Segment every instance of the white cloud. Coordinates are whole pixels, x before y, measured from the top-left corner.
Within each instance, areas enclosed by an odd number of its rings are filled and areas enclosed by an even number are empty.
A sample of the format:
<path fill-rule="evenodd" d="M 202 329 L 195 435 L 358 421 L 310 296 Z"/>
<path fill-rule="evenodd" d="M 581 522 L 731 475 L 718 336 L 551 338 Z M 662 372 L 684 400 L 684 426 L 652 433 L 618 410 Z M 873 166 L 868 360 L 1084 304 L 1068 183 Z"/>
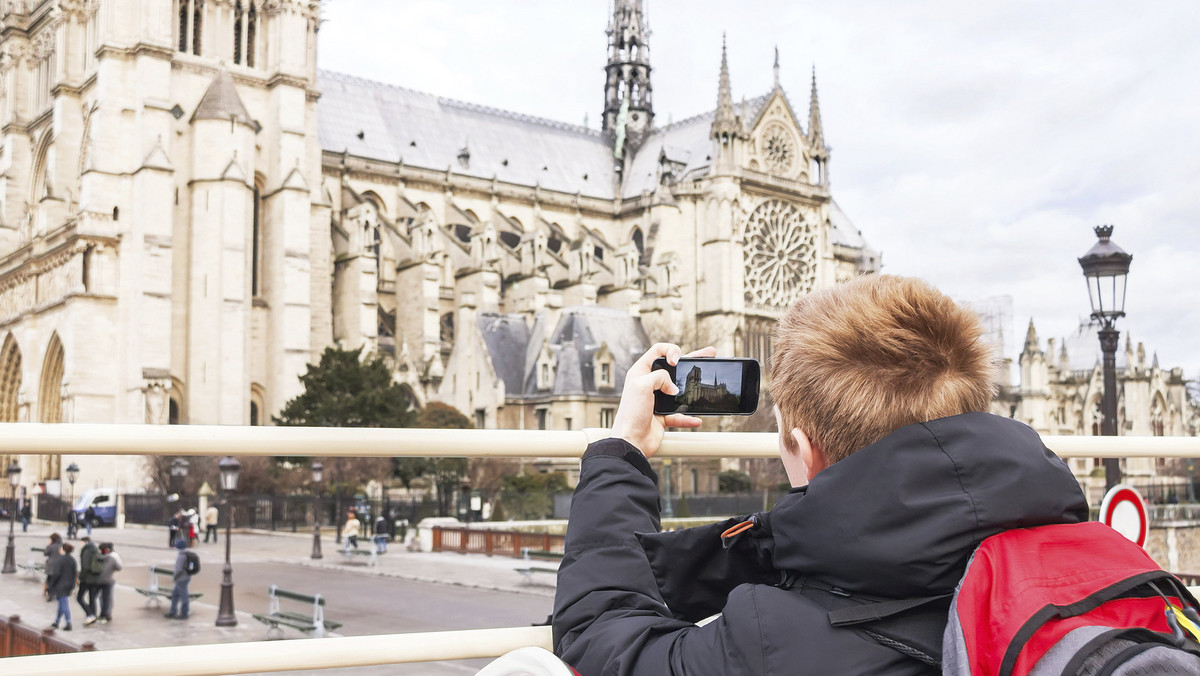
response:
<path fill-rule="evenodd" d="M 817 64 L 825 137 L 833 149 L 831 169 L 834 196 L 883 256 L 887 271 L 926 277 L 959 299 L 1012 295 L 1015 327 L 1021 334 L 1032 316 L 1043 338 L 1067 335 L 1089 308 L 1077 258 L 1093 244 L 1092 225 L 1115 223 L 1115 240 L 1134 256 L 1124 330 L 1157 351 L 1164 366 L 1183 365 L 1190 377 L 1200 376 L 1200 352 L 1192 335 L 1200 329 L 1200 300 L 1194 267 L 1200 258 L 1200 150 L 1196 129 L 1200 116 L 1200 43 L 1194 39 L 1200 2 L 1153 0 L 1134 7 L 1114 0 L 982 3 L 866 0 L 809 4 L 777 0 L 742 4 L 711 0 L 648 0 L 656 113 L 662 123 L 714 107 L 722 30 L 727 33 L 734 98 L 757 96 L 771 88 L 773 46 L 781 48 L 783 84 L 799 117 L 807 119 L 810 65 Z M 412 1 L 332 0 L 326 7 L 319 50 L 322 67 L 470 101 L 572 122 L 599 121 L 605 51 L 606 3 L 504 0 Z"/>

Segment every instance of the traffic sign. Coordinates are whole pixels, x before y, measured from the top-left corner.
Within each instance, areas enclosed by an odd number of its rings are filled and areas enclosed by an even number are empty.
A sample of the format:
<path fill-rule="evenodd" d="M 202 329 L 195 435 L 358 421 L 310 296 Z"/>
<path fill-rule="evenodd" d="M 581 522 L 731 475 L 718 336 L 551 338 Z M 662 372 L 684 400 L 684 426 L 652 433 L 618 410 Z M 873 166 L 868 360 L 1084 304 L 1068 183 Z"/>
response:
<path fill-rule="evenodd" d="M 1135 488 L 1124 484 L 1117 484 L 1104 496 L 1100 509 L 1100 520 L 1127 538 L 1144 548 L 1148 535 L 1149 527 L 1149 515 L 1145 501 Z"/>

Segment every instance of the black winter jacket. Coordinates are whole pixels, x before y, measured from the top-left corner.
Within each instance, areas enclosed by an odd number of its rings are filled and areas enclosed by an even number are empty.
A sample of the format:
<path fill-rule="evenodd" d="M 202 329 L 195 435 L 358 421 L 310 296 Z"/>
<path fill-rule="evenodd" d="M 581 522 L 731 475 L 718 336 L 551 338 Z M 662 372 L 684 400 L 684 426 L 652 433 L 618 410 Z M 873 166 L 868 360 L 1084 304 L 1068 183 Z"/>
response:
<path fill-rule="evenodd" d="M 1018 422 L 989 414 L 973 413 L 907 426 L 820 472 L 808 486 L 793 490 L 769 512 L 755 515 L 756 525 L 724 550 L 719 533 L 736 521 L 660 535 L 657 477 L 638 450 L 621 439 L 594 442 L 585 454 L 571 510 L 564 558 L 559 572 L 553 619 L 555 652 L 584 676 L 688 674 L 921 674 L 938 672 L 851 629 L 831 627 L 827 608 L 799 591 L 809 579 L 865 597 L 904 598 L 952 593 L 974 548 L 987 536 L 1015 527 L 1086 521 L 1086 500 L 1066 464 L 1045 448 L 1035 431 Z M 700 628 L 693 623 L 719 611 L 720 617 Z M 800 580 L 792 589 L 778 584 L 784 576 Z"/>
<path fill-rule="evenodd" d="M 56 557 L 52 563 L 48 564 L 46 586 L 48 594 L 53 598 L 58 598 L 70 596 L 74 590 L 78 572 L 77 562 L 71 555 L 63 553 Z"/>

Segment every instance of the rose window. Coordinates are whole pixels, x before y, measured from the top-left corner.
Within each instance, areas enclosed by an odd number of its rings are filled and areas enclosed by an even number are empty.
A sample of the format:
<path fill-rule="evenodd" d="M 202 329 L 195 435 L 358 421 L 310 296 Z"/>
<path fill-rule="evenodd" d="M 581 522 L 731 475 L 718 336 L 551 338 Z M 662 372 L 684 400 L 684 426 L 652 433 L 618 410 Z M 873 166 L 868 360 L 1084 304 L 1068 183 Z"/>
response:
<path fill-rule="evenodd" d="M 783 309 L 814 288 L 816 277 L 816 232 L 812 224 L 806 221 L 796 207 L 780 200 L 768 200 L 757 207 L 748 218 L 744 243 L 745 279 L 745 299 L 750 304 Z"/>

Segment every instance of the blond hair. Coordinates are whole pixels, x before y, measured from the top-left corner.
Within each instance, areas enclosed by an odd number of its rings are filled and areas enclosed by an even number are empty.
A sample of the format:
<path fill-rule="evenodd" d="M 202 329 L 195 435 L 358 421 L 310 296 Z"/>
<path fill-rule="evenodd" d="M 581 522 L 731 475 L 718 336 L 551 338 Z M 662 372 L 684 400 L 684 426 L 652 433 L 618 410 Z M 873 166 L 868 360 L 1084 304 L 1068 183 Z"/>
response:
<path fill-rule="evenodd" d="M 996 364 L 990 347 L 983 341 L 979 317 L 920 279 L 872 275 L 807 295 L 788 310 L 775 329 L 770 391 L 785 429 L 800 428 L 831 465 L 903 426 L 972 411 L 987 411 L 993 393 Z"/>

